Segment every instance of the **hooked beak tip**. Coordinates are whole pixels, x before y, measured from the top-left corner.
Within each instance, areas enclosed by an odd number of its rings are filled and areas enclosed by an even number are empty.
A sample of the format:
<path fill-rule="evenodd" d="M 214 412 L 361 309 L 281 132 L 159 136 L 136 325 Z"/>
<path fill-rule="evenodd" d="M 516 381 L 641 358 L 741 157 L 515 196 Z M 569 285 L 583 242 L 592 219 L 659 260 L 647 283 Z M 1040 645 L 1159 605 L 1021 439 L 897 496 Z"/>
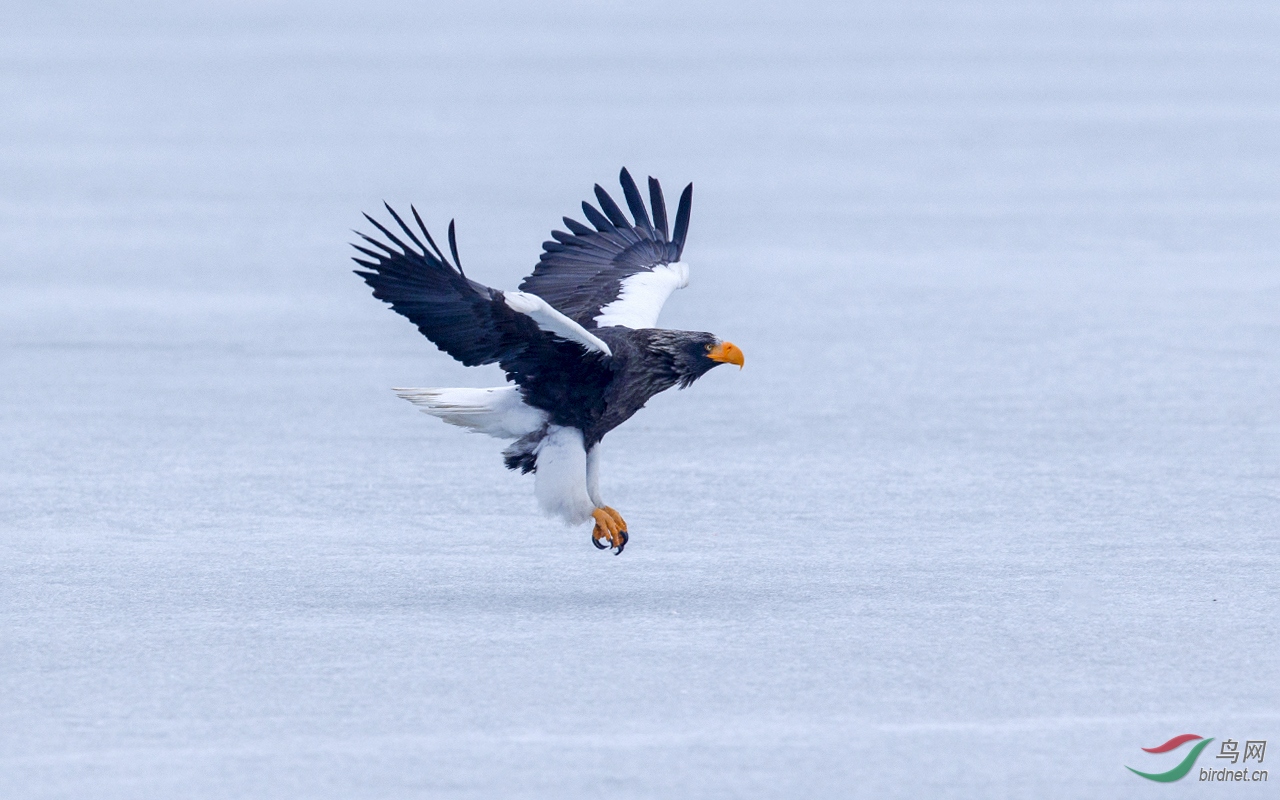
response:
<path fill-rule="evenodd" d="M 708 354 L 709 358 L 720 363 L 728 363 L 737 365 L 741 370 L 744 366 L 744 355 L 740 348 L 730 342 L 719 342 Z"/>

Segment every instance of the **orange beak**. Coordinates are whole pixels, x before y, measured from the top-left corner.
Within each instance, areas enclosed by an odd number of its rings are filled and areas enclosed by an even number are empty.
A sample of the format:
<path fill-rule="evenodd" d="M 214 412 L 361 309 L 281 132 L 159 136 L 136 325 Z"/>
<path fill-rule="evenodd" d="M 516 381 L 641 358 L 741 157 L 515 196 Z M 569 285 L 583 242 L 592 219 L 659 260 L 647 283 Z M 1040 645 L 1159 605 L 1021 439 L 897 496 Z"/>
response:
<path fill-rule="evenodd" d="M 744 356 L 741 350 L 735 345 L 729 342 L 721 342 L 713 347 L 708 354 L 708 358 L 718 362 L 734 364 L 740 367 L 740 370 L 744 365 Z"/>

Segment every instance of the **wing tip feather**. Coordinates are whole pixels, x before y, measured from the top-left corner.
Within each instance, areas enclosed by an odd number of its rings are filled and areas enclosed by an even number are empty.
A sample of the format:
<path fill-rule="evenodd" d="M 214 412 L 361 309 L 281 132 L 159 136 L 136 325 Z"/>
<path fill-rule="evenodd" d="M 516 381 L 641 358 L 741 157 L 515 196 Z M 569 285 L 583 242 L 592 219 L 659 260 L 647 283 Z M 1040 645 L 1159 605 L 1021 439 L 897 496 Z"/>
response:
<path fill-rule="evenodd" d="M 684 247 L 690 221 L 693 185 L 691 181 L 682 192 L 678 206 L 672 239 L 672 243 L 676 245 L 677 251 L 677 259 L 679 259 Z"/>

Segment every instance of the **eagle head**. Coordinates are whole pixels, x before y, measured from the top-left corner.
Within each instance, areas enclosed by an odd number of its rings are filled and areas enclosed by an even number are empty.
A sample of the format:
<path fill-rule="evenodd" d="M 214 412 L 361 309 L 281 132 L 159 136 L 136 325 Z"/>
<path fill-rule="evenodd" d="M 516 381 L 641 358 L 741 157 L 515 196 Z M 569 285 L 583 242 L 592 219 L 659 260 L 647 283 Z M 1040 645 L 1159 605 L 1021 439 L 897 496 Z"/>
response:
<path fill-rule="evenodd" d="M 679 388 L 686 388 L 711 369 L 723 363 L 734 364 L 742 368 L 744 364 L 744 356 L 740 348 L 709 333 L 701 332 L 682 332 L 678 346 L 672 348 L 673 365 L 679 376 Z"/>

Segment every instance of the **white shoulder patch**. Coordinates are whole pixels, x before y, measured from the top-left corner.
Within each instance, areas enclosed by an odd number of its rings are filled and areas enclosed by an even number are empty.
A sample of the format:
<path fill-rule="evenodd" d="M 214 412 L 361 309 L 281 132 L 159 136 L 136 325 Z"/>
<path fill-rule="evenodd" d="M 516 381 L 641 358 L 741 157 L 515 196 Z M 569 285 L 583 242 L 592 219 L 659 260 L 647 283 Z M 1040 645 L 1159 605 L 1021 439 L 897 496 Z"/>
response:
<path fill-rule="evenodd" d="M 656 328 L 658 317 L 667 298 L 676 290 L 687 286 L 689 281 L 689 268 L 684 262 L 656 266 L 650 271 L 642 271 L 623 280 L 618 298 L 602 308 L 594 319 L 598 327 L 621 326 L 632 328 Z"/>
<path fill-rule="evenodd" d="M 516 291 L 504 292 L 505 302 L 509 308 L 532 318 L 540 329 L 577 343 L 590 350 L 598 351 L 611 356 L 611 351 L 607 344 L 592 334 L 576 322 L 555 309 L 540 297 L 530 293 Z"/>

